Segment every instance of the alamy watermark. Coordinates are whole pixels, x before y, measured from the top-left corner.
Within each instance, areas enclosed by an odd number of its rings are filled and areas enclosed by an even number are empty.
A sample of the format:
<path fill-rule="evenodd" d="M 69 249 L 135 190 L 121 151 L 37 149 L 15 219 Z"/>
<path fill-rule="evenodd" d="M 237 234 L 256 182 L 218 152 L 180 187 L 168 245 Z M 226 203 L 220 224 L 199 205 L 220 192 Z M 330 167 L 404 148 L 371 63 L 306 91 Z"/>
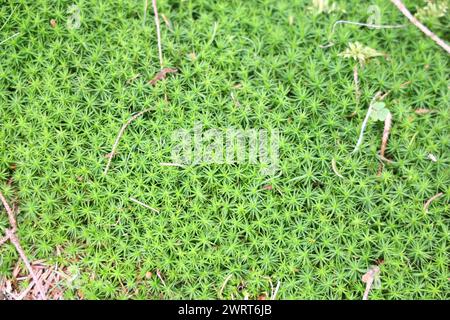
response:
<path fill-rule="evenodd" d="M 196 122 L 193 129 L 181 129 L 174 131 L 171 138 L 174 145 L 171 154 L 172 162 L 182 165 L 217 164 L 249 164 L 260 165 L 260 174 L 269 176 L 274 175 L 279 169 L 279 153 L 280 135 L 277 129 L 268 130 L 262 129 L 238 129 L 234 128 L 214 129 L 204 130 L 202 123 Z"/>

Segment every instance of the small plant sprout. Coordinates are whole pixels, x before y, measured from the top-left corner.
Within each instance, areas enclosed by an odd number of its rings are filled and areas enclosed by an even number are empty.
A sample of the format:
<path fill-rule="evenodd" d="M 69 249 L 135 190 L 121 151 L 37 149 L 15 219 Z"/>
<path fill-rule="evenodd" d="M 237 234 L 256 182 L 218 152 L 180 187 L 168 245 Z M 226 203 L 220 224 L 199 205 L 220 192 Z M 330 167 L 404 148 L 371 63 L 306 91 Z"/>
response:
<path fill-rule="evenodd" d="M 427 214 L 428 212 L 428 208 L 433 201 L 441 197 L 443 194 L 444 193 L 440 192 L 438 193 L 426 201 L 424 205 L 424 210 Z"/>
<path fill-rule="evenodd" d="M 328 14 L 335 12 L 345 12 L 336 2 L 332 2 L 328 0 L 312 0 L 311 4 L 308 8 L 309 11 L 316 15 L 323 14 L 323 13 Z"/>
<path fill-rule="evenodd" d="M 0 28 L 0 31 L 6 26 L 9 21 L 16 10 L 18 6 L 16 6 L 12 11 L 8 17 Z M 14 34 L 1 41 L 0 40 L 0 45 L 7 42 L 7 41 L 16 37 L 21 34 L 18 32 Z"/>
<path fill-rule="evenodd" d="M 426 6 L 418 9 L 415 15 L 419 20 L 425 21 L 434 20 L 440 18 L 445 17 L 446 14 L 448 10 L 448 5 L 447 0 L 427 0 L 427 2 Z"/>
<path fill-rule="evenodd" d="M 356 145 L 352 153 L 355 153 L 359 148 L 363 140 L 363 136 L 369 119 L 376 121 L 384 121 L 389 116 L 390 118 L 390 111 L 386 108 L 385 103 L 380 101 L 376 101 L 381 94 L 379 91 L 374 97 L 371 102 L 362 125 L 359 137 Z"/>
<path fill-rule="evenodd" d="M 385 120 L 388 116 L 390 112 L 389 111 L 386 107 L 385 103 L 381 101 L 377 101 L 379 102 L 375 102 L 372 107 L 372 111 L 370 116 L 372 120 L 377 121 L 385 121 Z"/>
<path fill-rule="evenodd" d="M 343 52 L 339 54 L 339 56 L 356 60 L 358 61 L 361 68 L 364 68 L 365 64 L 372 58 L 386 55 L 379 52 L 369 47 L 365 46 L 358 42 L 354 43 L 349 43 L 348 48 Z M 361 95 L 359 87 L 359 81 L 358 62 L 353 69 L 353 73 L 355 90 L 355 94 L 356 102 L 359 103 L 360 95 Z"/>
<path fill-rule="evenodd" d="M 426 36 L 430 38 L 437 44 L 442 48 L 449 54 L 450 54 L 450 46 L 424 25 L 414 16 L 413 16 L 403 3 L 401 0 L 391 0 L 391 1 L 409 20 L 414 25 L 423 32 Z M 438 9 L 443 11 L 444 6 Z M 420 15 L 420 10 L 419 12 L 419 17 Z"/>
<path fill-rule="evenodd" d="M 136 199 L 132 197 L 130 197 L 130 200 L 140 205 L 157 213 L 159 213 L 159 210 L 156 209 Z"/>
<path fill-rule="evenodd" d="M 358 61 L 361 67 L 365 67 L 363 66 L 371 59 L 376 57 L 385 56 L 385 54 L 367 46 L 365 46 L 359 42 L 353 42 L 355 43 L 350 43 L 348 44 L 348 48 L 343 52 L 339 54 L 341 56 L 345 58 L 350 58 Z"/>

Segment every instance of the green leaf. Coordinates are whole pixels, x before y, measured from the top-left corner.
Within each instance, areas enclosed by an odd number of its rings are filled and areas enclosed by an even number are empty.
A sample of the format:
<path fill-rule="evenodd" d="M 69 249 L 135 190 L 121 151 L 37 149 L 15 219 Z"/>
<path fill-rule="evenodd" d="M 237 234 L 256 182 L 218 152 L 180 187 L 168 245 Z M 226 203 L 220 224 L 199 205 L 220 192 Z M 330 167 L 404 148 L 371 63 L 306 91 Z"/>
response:
<path fill-rule="evenodd" d="M 385 103 L 381 102 L 377 102 L 373 104 L 372 107 L 371 119 L 375 121 L 384 121 L 389 113 L 389 110 L 385 107 Z"/>

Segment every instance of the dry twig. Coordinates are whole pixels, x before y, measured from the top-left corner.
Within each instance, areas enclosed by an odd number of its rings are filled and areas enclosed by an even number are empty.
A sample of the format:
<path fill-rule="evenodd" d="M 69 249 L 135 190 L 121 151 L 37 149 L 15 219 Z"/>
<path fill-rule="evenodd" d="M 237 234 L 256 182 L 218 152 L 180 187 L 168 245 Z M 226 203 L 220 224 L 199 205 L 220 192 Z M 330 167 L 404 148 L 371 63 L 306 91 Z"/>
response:
<path fill-rule="evenodd" d="M 144 3 L 144 13 L 143 22 L 143 26 L 145 26 L 147 13 L 148 5 L 148 0 L 145 0 Z"/>
<path fill-rule="evenodd" d="M 272 291 L 272 295 L 271 300 L 275 300 L 280 287 L 281 283 L 280 281 L 277 281 L 277 285 L 275 289 Z"/>
<path fill-rule="evenodd" d="M 385 158 L 385 152 L 390 131 L 392 123 L 392 114 L 389 112 L 386 117 L 385 121 L 384 122 L 384 129 L 382 137 L 382 141 L 380 151 L 380 157 Z M 376 174 L 380 175 L 383 169 L 383 163 L 380 163 L 378 171 L 378 173 Z"/>
<path fill-rule="evenodd" d="M 361 26 L 367 27 L 375 29 L 392 29 L 403 28 L 406 26 L 404 25 L 381 25 L 375 24 L 363 23 L 359 22 L 342 20 L 338 20 L 333 24 L 331 34 L 330 32 L 329 39 L 330 43 L 323 45 L 318 46 L 321 48 L 328 48 L 334 46 L 335 43 L 330 41 L 334 35 L 336 26 L 340 24 L 347 24 Z"/>
<path fill-rule="evenodd" d="M 130 197 L 130 200 L 140 205 L 157 213 L 159 213 L 159 210 L 156 209 L 138 200 L 134 198 Z"/>
<path fill-rule="evenodd" d="M 115 156 L 117 147 L 121 138 L 123 135 L 125 130 L 133 121 L 147 112 L 148 112 L 154 109 L 150 108 L 149 108 L 139 112 L 133 116 L 123 125 L 118 134 L 112 148 L 112 151 L 107 155 L 108 161 L 104 171 L 104 175 L 106 175 L 108 171 L 111 164 L 112 158 Z"/>
<path fill-rule="evenodd" d="M 450 54 L 450 46 L 448 45 L 441 39 L 429 29 L 424 25 L 415 17 L 414 17 L 402 2 L 401 0 L 391 0 L 391 1 L 402 13 L 404 15 L 408 18 L 410 22 L 423 32 L 426 36 L 430 38 L 434 41 L 441 47 L 449 54 Z"/>
<path fill-rule="evenodd" d="M 365 284 L 366 282 L 366 288 L 363 296 L 363 300 L 368 300 L 368 297 L 376 276 L 377 278 L 380 272 L 380 268 L 377 266 L 373 266 L 363 275 L 362 280 Z"/>
<path fill-rule="evenodd" d="M 166 78 L 167 74 L 171 73 L 175 73 L 179 71 L 178 70 L 174 68 L 164 68 L 156 74 L 153 79 L 152 78 L 149 82 L 152 86 L 156 85 L 157 82 Z"/>
<path fill-rule="evenodd" d="M 364 132 L 371 114 L 373 107 L 373 105 L 377 99 L 381 96 L 381 92 L 377 92 L 370 103 L 369 107 L 366 114 L 365 118 L 363 122 L 358 140 L 356 145 L 352 153 L 354 153 L 358 150 L 360 145 L 361 145 L 363 138 Z"/>
<path fill-rule="evenodd" d="M 152 4 L 154 13 L 156 27 L 157 33 L 157 37 L 158 49 L 160 64 L 161 69 L 163 69 L 163 65 L 162 46 L 161 41 L 160 26 L 160 22 L 157 7 L 157 2 L 156 0 L 152 0 Z"/>
<path fill-rule="evenodd" d="M 428 199 L 424 205 L 424 210 L 427 214 L 428 210 L 429 205 L 430 207 L 431 202 L 435 200 L 443 195 L 443 192 L 439 192 L 439 193 L 435 195 L 429 199 Z"/>
<path fill-rule="evenodd" d="M 161 281 L 164 286 L 166 286 L 165 282 L 158 268 L 156 271 L 156 273 L 158 277 Z"/>
<path fill-rule="evenodd" d="M 14 245 L 20 257 L 24 263 L 37 287 L 41 295 L 41 299 L 47 299 L 45 292 L 38 277 L 35 273 L 31 267 L 30 263 L 15 233 L 17 230 L 17 223 L 13 211 L 9 205 L 1 192 L 0 193 L 0 199 L 7 212 L 9 221 L 12 229 L 6 229 L 5 233 L 5 237 L 0 240 L 0 244 L 2 244 L 8 240 Z"/>
<path fill-rule="evenodd" d="M 224 281 L 219 291 L 219 297 L 222 301 L 223 299 L 223 291 L 226 285 L 233 275 L 234 274 L 231 274 L 227 276 Z"/>

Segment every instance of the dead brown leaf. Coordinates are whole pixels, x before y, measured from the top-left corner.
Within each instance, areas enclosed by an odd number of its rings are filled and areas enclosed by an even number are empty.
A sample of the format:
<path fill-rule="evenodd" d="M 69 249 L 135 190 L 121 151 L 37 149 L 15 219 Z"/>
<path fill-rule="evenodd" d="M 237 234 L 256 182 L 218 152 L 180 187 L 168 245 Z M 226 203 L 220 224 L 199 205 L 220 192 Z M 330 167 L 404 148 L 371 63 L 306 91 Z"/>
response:
<path fill-rule="evenodd" d="M 156 74 L 154 78 L 149 81 L 149 83 L 153 86 L 155 86 L 157 82 L 166 78 L 167 74 L 172 73 L 177 73 L 178 71 L 177 69 L 173 68 L 164 68 Z"/>
<path fill-rule="evenodd" d="M 418 115 L 422 115 L 427 114 L 433 111 L 433 110 L 428 109 L 424 108 L 418 108 L 420 109 L 416 109 L 414 112 Z"/>

